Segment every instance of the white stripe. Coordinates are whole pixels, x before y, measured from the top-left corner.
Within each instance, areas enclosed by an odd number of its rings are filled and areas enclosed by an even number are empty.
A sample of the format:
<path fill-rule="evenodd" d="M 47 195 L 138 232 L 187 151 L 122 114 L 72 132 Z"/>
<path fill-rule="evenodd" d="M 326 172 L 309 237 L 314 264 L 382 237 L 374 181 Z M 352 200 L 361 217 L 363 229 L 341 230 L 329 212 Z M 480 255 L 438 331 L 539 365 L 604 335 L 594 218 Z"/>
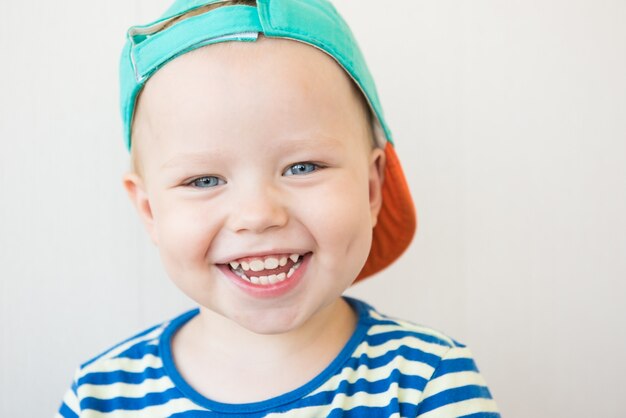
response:
<path fill-rule="evenodd" d="M 357 347 L 352 355 L 353 358 L 357 358 L 364 354 L 371 358 L 383 356 L 389 352 L 397 349 L 401 346 L 405 346 L 411 348 L 420 350 L 441 357 L 451 348 L 449 347 L 433 343 L 429 343 L 412 336 L 408 336 L 402 338 L 390 340 L 380 345 L 371 346 L 365 341 L 363 342 Z"/>
<path fill-rule="evenodd" d="M 381 324 L 372 326 L 368 331 L 368 335 L 374 335 L 386 332 L 394 331 L 413 332 L 424 334 L 434 337 L 446 342 L 448 345 L 452 346 L 456 345 L 452 339 L 443 333 L 428 327 L 401 320 L 381 317 L 379 316 L 381 320 L 393 321 L 396 324 Z"/>
<path fill-rule="evenodd" d="M 497 406 L 492 399 L 475 398 L 443 406 L 436 409 L 420 415 L 419 418 L 442 418 L 457 417 L 480 412 L 498 412 Z"/>
<path fill-rule="evenodd" d="M 94 363 L 94 367 L 91 367 L 81 370 L 80 377 L 83 377 L 92 372 L 105 372 L 122 371 L 134 373 L 137 372 L 143 372 L 147 367 L 159 368 L 164 367 L 161 358 L 153 355 L 154 354 L 147 354 L 140 359 L 118 358 L 107 359 L 100 360 Z"/>
<path fill-rule="evenodd" d="M 178 413 L 190 411 L 206 411 L 194 403 L 184 398 L 172 400 L 165 404 L 147 407 L 143 409 L 135 411 L 125 410 L 115 410 L 108 413 L 104 413 L 93 410 L 84 410 L 80 418 L 124 418 L 157 417 L 167 417 Z"/>
<path fill-rule="evenodd" d="M 77 398 L 73 391 L 70 388 L 66 393 L 63 399 L 63 403 L 76 414 L 79 415 L 80 406 Z"/>
<path fill-rule="evenodd" d="M 158 379 L 147 379 L 140 384 L 116 383 L 104 385 L 83 384 L 79 389 L 79 394 L 80 398 L 92 397 L 103 400 L 109 400 L 118 397 L 141 398 L 151 393 L 161 393 L 174 387 L 173 383 L 166 375 Z"/>
<path fill-rule="evenodd" d="M 337 394 L 333 399 L 332 404 L 328 404 L 308 407 L 287 411 L 283 413 L 276 413 L 265 416 L 266 418 L 273 417 L 288 416 L 298 418 L 308 418 L 325 416 L 333 409 L 338 408 L 347 411 L 357 407 L 385 407 L 396 397 L 404 399 L 412 399 L 414 405 L 421 396 L 421 392 L 414 389 L 399 389 L 396 381 L 390 386 L 389 390 L 379 394 L 372 394 L 365 392 L 358 392 L 351 396 L 343 394 Z M 400 414 L 395 414 L 391 417 L 396 417 Z"/>
<path fill-rule="evenodd" d="M 144 335 L 137 337 L 125 342 L 105 353 L 103 357 L 108 358 L 116 356 L 126 350 L 132 346 L 142 342 L 150 340 L 155 340 L 151 343 L 158 343 L 158 338 L 169 323 L 169 321 L 159 326 L 152 331 Z"/>
<path fill-rule="evenodd" d="M 448 389 L 453 389 L 469 385 L 486 386 L 484 379 L 480 374 L 473 371 L 467 371 L 463 372 L 457 372 L 444 375 L 430 381 L 424 391 L 424 399 Z"/>
<path fill-rule="evenodd" d="M 132 346 L 145 341 L 152 340 L 151 345 L 158 345 L 158 339 L 164 328 L 168 325 L 167 324 L 163 324 L 151 332 L 147 334 L 137 338 L 132 339 L 129 341 L 116 347 L 105 353 L 99 358 L 90 364 L 84 367 L 82 371 L 83 371 L 82 376 L 90 372 L 92 368 L 99 368 L 101 362 L 115 357 L 121 353 L 125 351 Z"/>
<path fill-rule="evenodd" d="M 65 405 L 75 413 L 79 416 L 80 407 L 79 402 L 74 391 L 70 387 L 66 392 L 62 401 Z M 76 370 L 73 383 L 77 381 L 79 371 Z"/>
<path fill-rule="evenodd" d="M 394 369 L 400 370 L 402 374 L 418 376 L 428 379 L 433 374 L 434 369 L 426 363 L 412 361 L 401 358 L 384 366 L 372 369 L 369 368 L 365 365 L 361 365 L 355 370 L 349 367 L 345 367 L 340 373 L 334 376 L 313 392 L 307 396 L 312 396 L 318 393 L 326 391 L 336 391 L 340 384 L 345 381 L 351 384 L 355 383 L 359 379 L 364 379 L 370 382 L 387 379 Z"/>
<path fill-rule="evenodd" d="M 468 347 L 457 347 L 459 346 L 451 348 L 446 354 L 445 353 L 444 359 L 448 360 L 451 359 L 459 359 L 464 358 L 473 360 L 473 355 L 471 351 Z"/>

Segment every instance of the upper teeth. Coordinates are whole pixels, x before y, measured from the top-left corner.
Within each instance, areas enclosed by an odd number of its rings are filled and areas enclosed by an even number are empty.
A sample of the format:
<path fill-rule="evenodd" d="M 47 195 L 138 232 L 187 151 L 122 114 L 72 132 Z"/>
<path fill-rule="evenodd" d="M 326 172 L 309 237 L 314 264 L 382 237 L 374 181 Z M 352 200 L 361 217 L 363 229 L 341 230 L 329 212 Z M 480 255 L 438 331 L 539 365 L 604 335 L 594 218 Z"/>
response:
<path fill-rule="evenodd" d="M 248 273 L 244 273 L 243 269 L 235 269 L 234 271 L 238 276 L 247 281 L 257 285 L 272 285 L 283 281 L 291 277 L 295 272 L 302 264 L 302 259 L 301 259 L 291 267 L 288 272 L 282 272 L 278 274 L 262 275 L 256 275 L 252 273 Z M 251 276 L 249 278 L 248 274 Z"/>
<path fill-rule="evenodd" d="M 275 269 L 280 266 L 285 266 L 287 263 L 287 257 L 285 256 L 278 258 L 271 256 L 261 258 L 257 258 L 247 262 L 243 261 L 240 263 L 236 261 L 232 261 L 229 263 L 232 268 L 236 269 L 241 266 L 244 271 L 248 271 L 259 272 L 259 271 Z M 291 259 L 294 263 L 297 262 L 301 255 L 295 253 L 288 256 L 290 260 Z"/>

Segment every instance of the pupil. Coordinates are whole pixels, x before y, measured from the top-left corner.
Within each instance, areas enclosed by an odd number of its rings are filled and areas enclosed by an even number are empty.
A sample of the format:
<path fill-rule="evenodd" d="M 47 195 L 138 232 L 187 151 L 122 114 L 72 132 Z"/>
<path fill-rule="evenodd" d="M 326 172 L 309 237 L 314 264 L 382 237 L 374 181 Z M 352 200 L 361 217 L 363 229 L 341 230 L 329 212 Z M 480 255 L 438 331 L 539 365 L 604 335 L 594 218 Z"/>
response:
<path fill-rule="evenodd" d="M 213 182 L 213 180 L 214 179 L 205 177 L 199 180 L 201 185 L 211 185 Z"/>

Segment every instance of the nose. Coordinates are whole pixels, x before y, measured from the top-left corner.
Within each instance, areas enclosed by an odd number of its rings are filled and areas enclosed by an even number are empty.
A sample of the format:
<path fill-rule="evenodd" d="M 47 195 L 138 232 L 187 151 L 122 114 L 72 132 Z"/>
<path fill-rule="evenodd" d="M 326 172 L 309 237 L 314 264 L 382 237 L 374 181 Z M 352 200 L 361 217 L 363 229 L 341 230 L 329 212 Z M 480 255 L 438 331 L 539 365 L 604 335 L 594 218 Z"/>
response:
<path fill-rule="evenodd" d="M 288 211 L 284 204 L 280 191 L 273 187 L 269 186 L 262 186 L 256 183 L 256 187 L 239 191 L 240 198 L 236 199 L 229 216 L 229 228 L 235 232 L 242 232 L 247 231 L 257 233 L 261 233 L 274 228 L 279 228 L 287 224 L 288 220 Z"/>

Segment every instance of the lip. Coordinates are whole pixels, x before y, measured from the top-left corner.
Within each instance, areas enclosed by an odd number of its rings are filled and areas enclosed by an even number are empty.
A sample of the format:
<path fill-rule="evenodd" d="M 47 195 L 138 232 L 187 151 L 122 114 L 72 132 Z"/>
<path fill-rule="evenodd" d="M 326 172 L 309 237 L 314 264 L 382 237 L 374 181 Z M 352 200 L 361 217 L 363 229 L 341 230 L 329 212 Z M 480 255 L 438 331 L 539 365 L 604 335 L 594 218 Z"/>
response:
<path fill-rule="evenodd" d="M 233 255 L 215 262 L 215 264 L 222 264 L 227 265 L 232 261 L 244 259 L 249 258 L 257 258 L 273 256 L 289 255 L 294 254 L 304 255 L 310 252 L 305 250 L 299 249 L 275 249 L 273 250 L 242 253 Z"/>
<path fill-rule="evenodd" d="M 272 285 L 256 285 L 245 280 L 237 275 L 225 264 L 221 264 L 217 265 L 218 269 L 233 283 L 239 288 L 247 294 L 256 298 L 274 298 L 279 297 L 288 293 L 299 284 L 307 270 L 312 253 L 309 252 L 304 255 L 300 266 L 291 277 Z"/>

